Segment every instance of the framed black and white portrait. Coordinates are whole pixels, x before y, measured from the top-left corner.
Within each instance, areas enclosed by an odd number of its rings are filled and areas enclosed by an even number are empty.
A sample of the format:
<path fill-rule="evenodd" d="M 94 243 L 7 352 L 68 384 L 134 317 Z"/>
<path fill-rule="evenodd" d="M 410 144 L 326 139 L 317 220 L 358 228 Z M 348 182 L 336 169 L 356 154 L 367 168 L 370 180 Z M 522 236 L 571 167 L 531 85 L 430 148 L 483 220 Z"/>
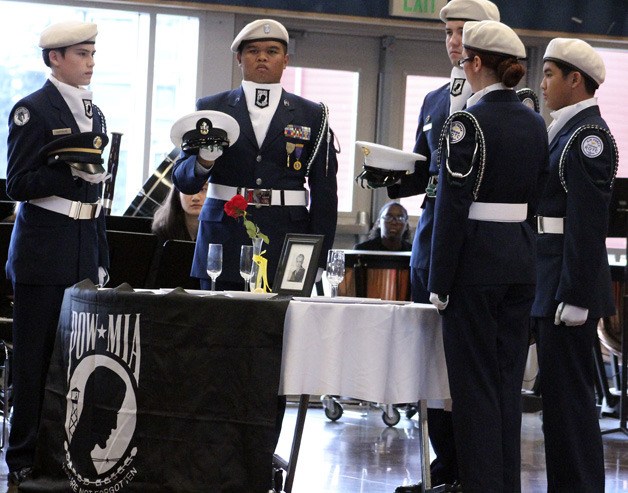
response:
<path fill-rule="evenodd" d="M 286 234 L 273 287 L 273 292 L 281 294 L 299 296 L 310 296 L 314 285 L 324 235 L 294 234 Z"/>

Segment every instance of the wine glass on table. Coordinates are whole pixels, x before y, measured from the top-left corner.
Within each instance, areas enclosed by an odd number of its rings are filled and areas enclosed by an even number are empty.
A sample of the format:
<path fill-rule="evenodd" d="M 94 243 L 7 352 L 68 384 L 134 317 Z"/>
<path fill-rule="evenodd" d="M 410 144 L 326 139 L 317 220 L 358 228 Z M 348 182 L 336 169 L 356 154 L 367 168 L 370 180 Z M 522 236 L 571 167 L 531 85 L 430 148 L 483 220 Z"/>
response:
<path fill-rule="evenodd" d="M 223 251 L 222 244 L 216 244 L 210 243 L 208 246 L 207 262 L 207 266 L 206 268 L 208 276 L 212 279 L 211 288 L 211 292 L 215 292 L 215 288 L 216 278 L 221 274 L 222 270 L 222 265 Z"/>
<path fill-rule="evenodd" d="M 253 261 L 253 245 L 242 245 L 241 249 L 240 262 L 240 274 L 244 280 L 244 291 L 248 291 L 249 281 L 252 275 Z"/>
<path fill-rule="evenodd" d="M 331 249 L 328 253 L 326 269 L 327 279 L 331 287 L 331 297 L 337 297 L 338 286 L 343 280 L 345 272 L 345 258 L 343 250 Z"/>

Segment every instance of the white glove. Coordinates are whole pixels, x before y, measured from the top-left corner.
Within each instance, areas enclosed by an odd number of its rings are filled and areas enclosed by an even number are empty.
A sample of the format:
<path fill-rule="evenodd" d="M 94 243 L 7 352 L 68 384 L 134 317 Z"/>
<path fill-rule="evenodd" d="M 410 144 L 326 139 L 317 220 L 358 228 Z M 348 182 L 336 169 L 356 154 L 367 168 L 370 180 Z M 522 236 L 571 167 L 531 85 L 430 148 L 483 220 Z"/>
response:
<path fill-rule="evenodd" d="M 214 162 L 223 154 L 223 149 L 219 146 L 211 146 L 209 147 L 203 147 L 199 148 L 199 152 L 198 154 L 200 158 L 207 161 Z"/>
<path fill-rule="evenodd" d="M 448 295 L 442 296 L 435 293 L 430 293 L 429 301 L 439 310 L 444 310 L 447 306 L 449 301 L 449 297 Z"/>
<path fill-rule="evenodd" d="M 103 287 L 108 283 L 109 279 L 109 275 L 107 269 L 101 266 L 100 265 L 98 269 L 99 287 Z"/>
<path fill-rule="evenodd" d="M 80 178 L 89 183 L 96 184 L 103 182 L 109 179 L 111 175 L 105 172 L 97 174 L 92 174 L 81 171 L 71 167 L 71 172 L 74 177 Z"/>
<path fill-rule="evenodd" d="M 562 321 L 567 326 L 580 326 L 586 322 L 588 315 L 588 309 L 568 304 L 561 302 L 557 308 L 554 321 L 555 325 L 560 325 Z"/>

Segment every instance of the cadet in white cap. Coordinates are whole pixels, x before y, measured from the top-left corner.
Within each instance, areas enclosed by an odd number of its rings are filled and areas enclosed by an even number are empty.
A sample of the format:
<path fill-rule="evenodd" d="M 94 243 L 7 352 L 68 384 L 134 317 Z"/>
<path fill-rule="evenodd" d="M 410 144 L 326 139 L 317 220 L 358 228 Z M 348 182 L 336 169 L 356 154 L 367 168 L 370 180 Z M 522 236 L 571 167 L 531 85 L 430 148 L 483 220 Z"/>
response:
<path fill-rule="evenodd" d="M 438 176 L 437 153 L 438 141 L 444 122 L 449 114 L 462 109 L 472 92 L 463 70 L 457 63 L 462 57 L 462 31 L 466 21 L 500 20 L 499 10 L 494 3 L 486 0 L 452 0 L 441 9 L 440 17 L 444 24 L 445 46 L 452 68 L 449 82 L 426 96 L 423 102 L 418 121 L 414 151 L 427 157 L 427 162 L 417 162 L 414 173 L 402 177 L 398 184 L 388 187 L 388 195 L 392 199 L 422 194 L 426 194 L 422 207 L 422 211 L 415 234 L 410 262 L 411 270 L 412 298 L 416 302 L 429 303 L 429 294 L 427 288 L 432 236 L 434 208 Z M 449 410 L 452 404 L 432 401 L 428 403 L 428 426 L 431 443 L 436 455 L 431 465 L 432 484 L 454 484 L 459 479 L 450 412 L 442 409 L 445 404 Z M 397 493 L 422 491 L 422 484 L 398 487 Z M 416 405 L 405 413 L 411 417 L 416 411 Z"/>
<path fill-rule="evenodd" d="M 11 198 L 21 203 L 12 234 L 8 255 L 7 274 L 13 285 L 14 293 L 13 328 L 13 418 L 6 457 L 10 484 L 19 484 L 30 476 L 34 460 L 36 439 L 48 362 L 52 353 L 63 294 L 66 288 L 89 277 L 95 284 L 104 281 L 109 262 L 104 216 L 101 212 L 102 181 L 107 176 L 102 165 L 101 153 L 107 141 L 104 117 L 92 102 L 92 92 L 85 87 L 90 83 L 94 68 L 95 39 L 98 27 L 92 23 L 70 21 L 52 25 L 42 32 L 40 40 L 44 61 L 52 71 L 43 87 L 19 101 L 10 112 L 8 142 L 7 193 Z"/>
<path fill-rule="evenodd" d="M 453 113 L 446 122 L 439 149 L 440 167 L 436 197 L 429 280 L 430 300 L 441 312 L 443 319 L 443 336 L 453 409 L 454 432 L 459 472 L 464 492 L 521 492 L 520 467 L 521 388 L 529 342 L 529 313 L 534 297 L 535 274 L 534 237 L 531 221 L 536 209 L 536 199 L 549 158 L 544 120 L 540 115 L 521 103 L 513 88 L 526 72 L 519 60 L 525 57 L 525 47 L 513 30 L 496 20 L 466 22 L 462 36 L 463 49 L 460 63 L 475 94 L 467 102 L 467 109 Z"/>
<path fill-rule="evenodd" d="M 617 147 L 598 106 L 595 91 L 605 78 L 605 68 L 601 56 L 587 43 L 579 39 L 557 38 L 550 41 L 545 52 L 541 87 L 544 99 L 553 119 L 548 129 L 550 156 L 549 177 L 538 207 L 537 266 L 537 290 L 532 312 L 536 328 L 540 371 L 548 487 L 549 491 L 603 492 L 605 484 L 603 448 L 596 406 L 593 398 L 595 375 L 592 348 L 597 342 L 597 324 L 600 318 L 614 315 L 615 307 L 605 242 L 609 220 L 609 206 L 618 160 Z"/>
<path fill-rule="evenodd" d="M 327 252 L 334 240 L 337 210 L 336 155 L 326 107 L 286 92 L 281 88 L 281 77 L 288 63 L 289 34 L 283 24 L 271 19 L 259 19 L 245 26 L 234 39 L 231 48 L 242 71 L 242 85 L 236 89 L 200 99 L 196 105 L 197 110 L 213 110 L 233 117 L 239 127 L 239 137 L 227 147 L 203 146 L 198 150 L 184 149 L 173 168 L 173 182 L 178 189 L 187 194 L 194 194 L 209 180 L 207 199 L 200 217 L 200 226 L 191 276 L 200 278 L 202 287 L 209 288 L 209 280 L 206 270 L 207 243 L 223 243 L 223 271 L 217 282 L 218 289 L 242 290 L 239 268 L 240 246 L 251 242 L 240 223 L 223 213 L 224 203 L 239 193 L 249 200 L 249 211 L 260 230 L 269 237 L 270 243 L 265 246 L 270 283 L 275 274 L 286 233 L 322 233 L 325 237 L 319 265 L 323 267 Z M 309 192 L 304 188 L 307 181 Z"/>

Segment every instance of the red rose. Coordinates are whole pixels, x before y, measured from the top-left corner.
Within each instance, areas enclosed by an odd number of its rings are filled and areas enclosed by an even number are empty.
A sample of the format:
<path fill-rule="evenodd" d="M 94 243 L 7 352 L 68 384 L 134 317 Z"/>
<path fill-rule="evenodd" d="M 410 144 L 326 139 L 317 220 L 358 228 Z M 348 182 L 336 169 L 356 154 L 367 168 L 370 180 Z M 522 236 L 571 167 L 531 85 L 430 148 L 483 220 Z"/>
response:
<path fill-rule="evenodd" d="M 239 195 L 234 195 L 229 201 L 225 203 L 224 208 L 225 213 L 229 216 L 235 218 L 241 217 L 245 211 L 248 205 L 246 200 L 243 196 Z"/>

